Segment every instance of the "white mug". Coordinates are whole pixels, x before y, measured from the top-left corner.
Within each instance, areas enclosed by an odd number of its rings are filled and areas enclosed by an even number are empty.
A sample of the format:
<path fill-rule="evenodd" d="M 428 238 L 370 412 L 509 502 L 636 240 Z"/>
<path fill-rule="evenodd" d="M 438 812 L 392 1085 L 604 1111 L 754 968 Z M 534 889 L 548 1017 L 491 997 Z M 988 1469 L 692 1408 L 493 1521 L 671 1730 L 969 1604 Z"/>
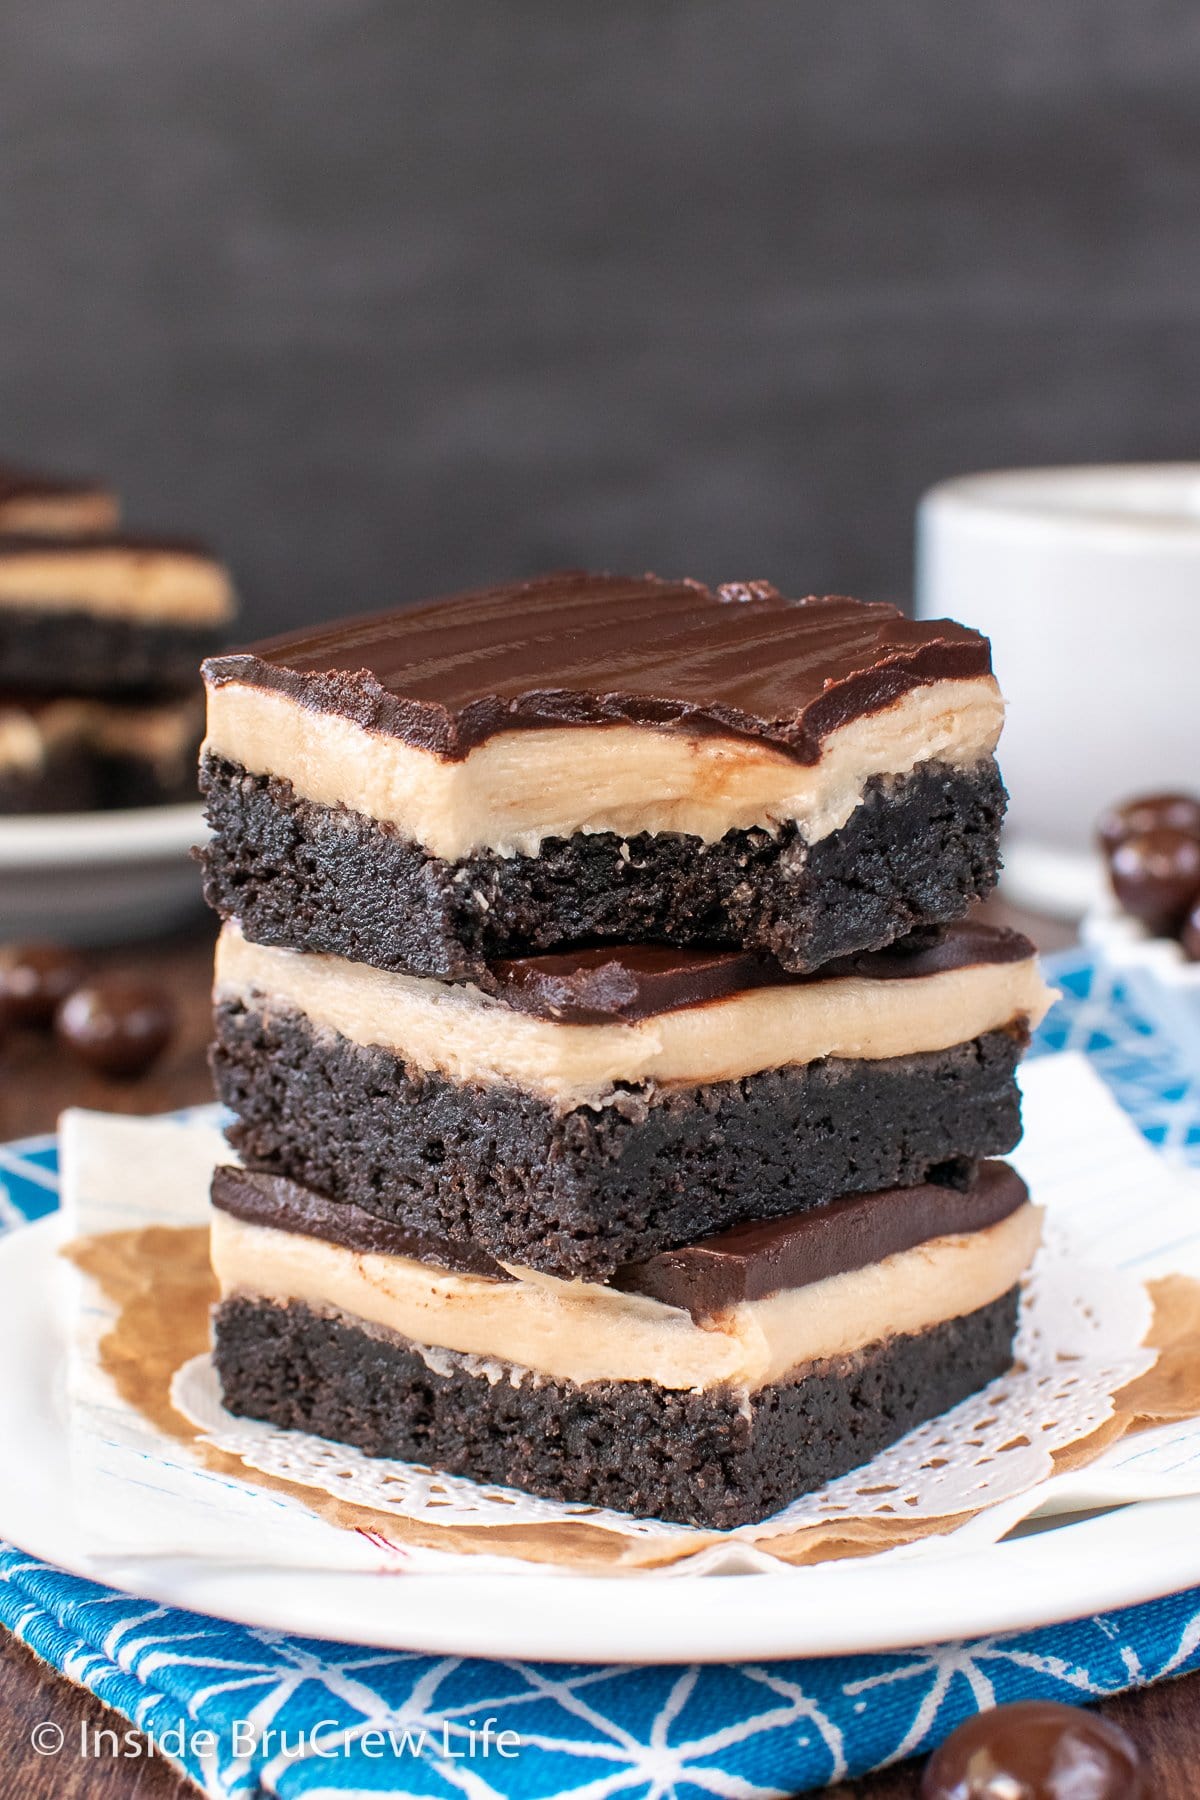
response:
<path fill-rule="evenodd" d="M 1011 798 L 1006 850 L 1009 893 L 1018 901 L 1069 916 L 1084 911 L 1101 883 L 1092 841 L 1096 818 L 1107 805 L 1141 791 L 1200 788 L 1200 467 L 1199 463 L 1056 468 L 986 473 L 947 481 L 925 495 L 918 512 L 916 594 L 919 617 L 954 617 L 983 631 L 992 640 L 994 668 L 1009 705 L 1000 758 Z"/>

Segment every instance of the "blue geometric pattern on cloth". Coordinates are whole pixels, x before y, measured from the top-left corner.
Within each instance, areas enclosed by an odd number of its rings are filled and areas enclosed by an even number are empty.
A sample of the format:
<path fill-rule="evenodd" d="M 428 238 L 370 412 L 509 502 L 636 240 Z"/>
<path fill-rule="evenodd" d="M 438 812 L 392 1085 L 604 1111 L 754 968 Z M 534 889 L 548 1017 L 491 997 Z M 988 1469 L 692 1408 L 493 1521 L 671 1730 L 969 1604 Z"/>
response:
<path fill-rule="evenodd" d="M 1082 1052 L 1147 1139 L 1173 1160 L 1200 1166 L 1200 1069 L 1189 1068 L 1179 1050 L 1131 1005 L 1120 979 L 1095 962 L 1086 951 L 1077 950 L 1044 959 L 1048 977 L 1063 995 L 1035 1035 L 1029 1058 L 1066 1051 Z"/>
<path fill-rule="evenodd" d="M 164 1745 L 205 1792 L 214 1796 L 268 1794 L 291 1800 L 413 1795 L 475 1800 L 725 1796 L 742 1800 L 811 1790 L 929 1749 L 966 1717 L 989 1704 L 1030 1696 L 1084 1701 L 1200 1668 L 1200 1590 L 1076 1623 L 896 1654 L 708 1667 L 625 1668 L 536 1664 L 379 1652 L 228 1624 L 136 1599 L 73 1577 L 0 1543 L 0 1620 L 42 1658 Z M 1190 1081 L 1174 1052 L 1083 952 L 1049 961 L 1063 997 L 1038 1034 L 1033 1055 L 1083 1051 L 1145 1135 L 1172 1157 L 1200 1165 L 1200 1078 Z M 0 1148 L 0 1228 L 38 1218 L 56 1206 L 55 1140 L 46 1137 Z M 502 1730 L 519 1734 L 519 1753 L 503 1759 L 493 1747 Z M 483 1720 L 493 1720 L 490 1754 L 480 1753 Z"/>
<path fill-rule="evenodd" d="M 1035 1696 L 1083 1702 L 1200 1667 L 1200 1594 L 1184 1595 L 1062 1627 L 897 1654 L 722 1667 L 625 1669 L 436 1658 L 366 1650 L 236 1626 L 137 1601 L 9 1553 L 0 1553 L 0 1618 L 38 1654 L 159 1739 L 210 1729 L 222 1751 L 208 1758 L 185 1754 L 187 1772 L 213 1795 L 421 1795 L 453 1797 L 657 1796 L 753 1796 L 804 1791 L 928 1749 L 970 1714 L 992 1703 Z M 518 1732 L 523 1749 L 512 1759 L 464 1757 L 470 1723 Z M 267 1734 L 264 1755 L 237 1756 L 241 1721 Z M 368 1732 L 395 1733 L 396 1747 L 377 1757 L 354 1749 Z M 290 1755 L 301 1743 L 338 1751 L 336 1755 Z"/>

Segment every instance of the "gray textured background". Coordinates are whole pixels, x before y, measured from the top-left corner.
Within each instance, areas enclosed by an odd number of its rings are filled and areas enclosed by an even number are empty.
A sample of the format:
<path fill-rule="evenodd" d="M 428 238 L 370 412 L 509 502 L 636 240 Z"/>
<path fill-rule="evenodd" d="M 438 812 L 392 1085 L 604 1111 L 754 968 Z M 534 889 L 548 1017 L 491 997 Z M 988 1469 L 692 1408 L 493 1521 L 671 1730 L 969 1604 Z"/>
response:
<path fill-rule="evenodd" d="M 202 530 L 232 559 L 256 628 L 567 562 L 772 578 L 784 586 L 902 595 L 908 585 L 912 502 L 929 481 L 965 468 L 1024 461 L 1197 455 L 1200 369 L 1200 10 L 1193 1 L 851 0 L 508 0 L 198 0 L 13 0 L 0 11 L 0 450 L 110 471 L 142 522 Z"/>

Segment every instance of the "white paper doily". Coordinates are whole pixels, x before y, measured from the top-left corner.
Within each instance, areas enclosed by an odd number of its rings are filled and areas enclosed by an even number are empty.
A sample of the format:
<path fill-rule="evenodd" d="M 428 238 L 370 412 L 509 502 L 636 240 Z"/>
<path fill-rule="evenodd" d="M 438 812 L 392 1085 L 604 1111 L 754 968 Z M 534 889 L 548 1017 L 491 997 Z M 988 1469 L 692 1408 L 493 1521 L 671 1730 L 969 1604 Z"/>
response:
<path fill-rule="evenodd" d="M 995 1505 L 1035 1487 L 1052 1473 L 1054 1453 L 1090 1435 L 1113 1415 L 1113 1394 L 1152 1367 L 1155 1353 L 1142 1347 L 1153 1312 L 1144 1286 L 1128 1272 L 1090 1266 L 1069 1240 L 1053 1233 L 1040 1253 L 1025 1291 L 1015 1369 L 957 1408 L 922 1426 L 868 1464 L 764 1521 L 725 1535 L 730 1539 L 762 1540 L 808 1527 L 853 1519 L 938 1519 Z M 177 1371 L 171 1401 L 209 1443 L 258 1471 L 354 1504 L 441 1526 L 547 1525 L 575 1520 L 640 1539 L 701 1537 L 688 1527 L 596 1508 L 560 1503 L 395 1461 L 374 1459 L 343 1445 L 226 1413 L 211 1358 L 202 1355 Z"/>

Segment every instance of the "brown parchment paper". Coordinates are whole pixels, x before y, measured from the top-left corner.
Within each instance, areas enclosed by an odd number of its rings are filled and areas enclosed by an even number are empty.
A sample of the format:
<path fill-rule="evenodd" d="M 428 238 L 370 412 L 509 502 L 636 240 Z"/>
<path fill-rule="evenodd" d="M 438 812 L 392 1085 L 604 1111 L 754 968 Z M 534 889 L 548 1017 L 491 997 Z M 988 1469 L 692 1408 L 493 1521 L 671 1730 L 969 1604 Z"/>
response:
<path fill-rule="evenodd" d="M 177 1368 L 209 1347 L 209 1312 L 218 1295 L 209 1264 L 207 1228 L 162 1226 L 81 1238 L 65 1247 L 63 1254 L 96 1283 L 117 1311 L 116 1322 L 99 1343 L 100 1362 L 123 1398 L 168 1437 L 189 1444 L 202 1466 L 258 1487 L 286 1494 L 335 1527 L 370 1533 L 393 1543 L 460 1553 L 508 1556 L 583 1572 L 620 1573 L 662 1567 L 724 1540 L 728 1534 L 690 1532 L 677 1538 L 636 1539 L 576 1516 L 538 1525 L 441 1526 L 343 1502 L 321 1492 L 264 1474 L 204 1442 L 190 1422 L 171 1406 L 170 1387 Z M 1173 1275 L 1149 1285 L 1154 1317 L 1147 1341 L 1158 1352 L 1154 1367 L 1114 1396 L 1114 1414 L 1099 1430 L 1061 1450 L 1054 1458 L 1055 1474 L 1084 1467 L 1127 1433 L 1200 1415 L 1200 1281 Z M 923 1537 L 948 1533 L 974 1515 L 963 1513 L 932 1520 L 843 1519 L 763 1540 L 770 1554 L 794 1566 L 874 1554 Z M 739 1541 L 754 1543 L 752 1527 L 738 1533 Z"/>

